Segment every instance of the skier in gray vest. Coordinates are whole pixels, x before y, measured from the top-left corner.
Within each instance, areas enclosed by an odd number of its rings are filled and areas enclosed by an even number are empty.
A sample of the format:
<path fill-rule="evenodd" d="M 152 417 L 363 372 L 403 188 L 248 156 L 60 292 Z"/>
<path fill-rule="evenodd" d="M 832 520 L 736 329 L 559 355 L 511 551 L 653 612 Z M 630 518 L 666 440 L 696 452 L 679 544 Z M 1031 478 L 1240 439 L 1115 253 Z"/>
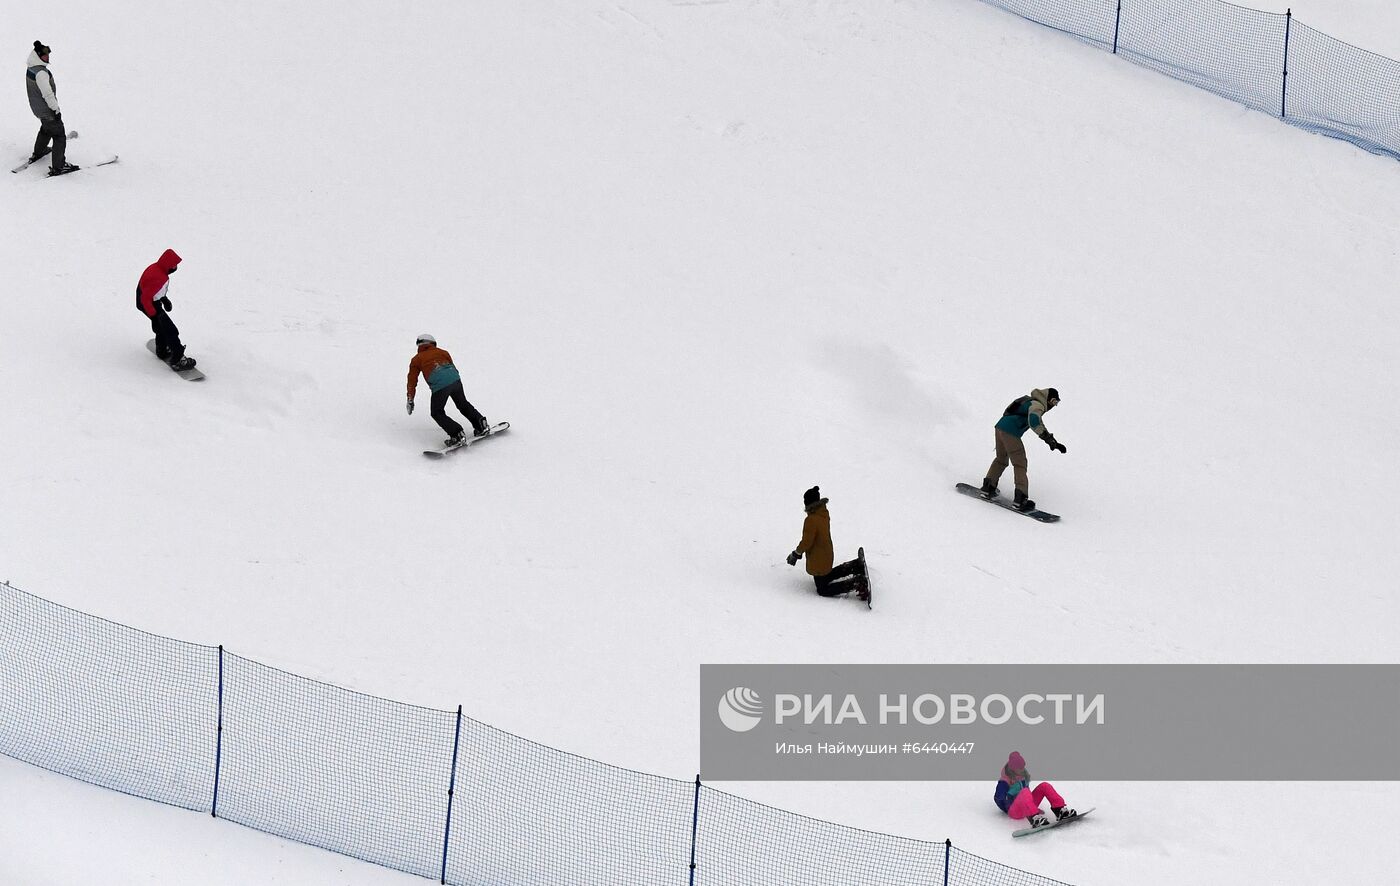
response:
<path fill-rule="evenodd" d="M 49 152 L 52 141 L 52 155 L 50 176 L 64 175 L 80 168 L 65 161 L 67 138 L 57 98 L 56 89 L 52 74 L 48 67 L 50 48 L 36 40 L 28 60 L 26 80 L 29 103 L 33 113 L 41 122 L 30 162 L 35 162 Z"/>

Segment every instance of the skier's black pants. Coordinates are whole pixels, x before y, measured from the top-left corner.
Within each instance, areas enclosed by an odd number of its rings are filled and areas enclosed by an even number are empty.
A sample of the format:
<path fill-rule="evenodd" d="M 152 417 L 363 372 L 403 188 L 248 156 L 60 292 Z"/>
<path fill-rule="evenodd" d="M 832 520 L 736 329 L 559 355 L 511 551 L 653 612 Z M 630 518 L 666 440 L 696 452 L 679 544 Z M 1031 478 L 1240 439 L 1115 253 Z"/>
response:
<path fill-rule="evenodd" d="M 824 575 L 813 577 L 818 594 L 825 597 L 838 596 L 858 589 L 860 573 L 860 560 L 852 560 L 835 566 L 831 571 Z"/>
<path fill-rule="evenodd" d="M 61 169 L 65 163 L 66 145 L 66 134 L 61 116 L 42 118 L 40 128 L 37 135 L 32 156 L 39 156 L 48 150 L 50 141 L 52 141 L 52 163 L 51 168 L 56 171 Z"/>
<path fill-rule="evenodd" d="M 156 355 L 170 364 L 184 357 L 185 347 L 180 340 L 178 329 L 165 311 L 156 306 L 155 315 L 151 317 L 151 325 L 156 338 Z"/>
<path fill-rule="evenodd" d="M 463 427 L 445 413 L 445 405 L 450 398 L 458 410 L 472 423 L 474 430 L 484 430 L 485 419 L 466 398 L 462 384 L 459 380 L 446 387 L 432 392 L 430 402 L 431 416 L 449 436 L 454 437 L 463 432 Z"/>

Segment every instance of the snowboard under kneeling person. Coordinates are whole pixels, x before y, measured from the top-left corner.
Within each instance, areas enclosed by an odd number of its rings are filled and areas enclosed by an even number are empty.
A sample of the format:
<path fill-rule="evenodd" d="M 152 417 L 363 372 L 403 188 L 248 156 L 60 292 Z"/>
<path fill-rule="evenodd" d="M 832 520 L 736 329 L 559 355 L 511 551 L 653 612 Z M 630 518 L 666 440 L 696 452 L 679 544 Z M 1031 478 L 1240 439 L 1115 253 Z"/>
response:
<path fill-rule="evenodd" d="M 861 575 L 859 559 L 834 565 L 834 548 L 830 531 L 830 516 L 826 506 L 829 500 L 821 496 L 819 487 L 815 486 L 804 492 L 803 502 L 806 513 L 801 539 L 798 545 L 787 557 L 788 565 L 794 565 L 805 556 L 807 573 L 812 576 L 818 594 L 824 597 L 840 596 L 855 591 L 859 599 L 868 599 L 869 591 Z"/>
<path fill-rule="evenodd" d="M 182 259 L 171 249 L 166 249 L 158 261 L 147 267 L 140 277 L 136 292 L 136 303 L 139 310 L 149 318 L 156 342 L 156 355 L 177 372 L 192 368 L 196 365 L 196 360 L 185 355 L 185 347 L 179 337 L 179 331 L 169 316 L 172 306 L 168 295 L 170 275 L 176 272 Z"/>
<path fill-rule="evenodd" d="M 1029 774 L 1021 752 L 1013 751 L 1002 768 L 997 784 L 994 798 L 996 805 L 1012 819 L 1028 819 L 1032 829 L 1049 825 L 1049 820 L 1040 809 L 1041 802 L 1048 799 L 1057 821 L 1077 815 L 1077 811 L 1066 805 L 1062 797 L 1049 782 L 1042 782 L 1032 789 L 1029 785 Z"/>
<path fill-rule="evenodd" d="M 1027 396 L 1021 397 L 1009 404 L 994 427 L 995 441 L 995 457 L 988 470 L 981 488 L 983 498 L 991 499 L 998 495 L 998 482 L 1009 463 L 1014 469 L 1015 495 L 1013 505 L 1017 510 L 1028 511 L 1035 509 L 1035 502 L 1028 498 L 1028 463 L 1025 449 L 1021 438 L 1027 430 L 1033 430 L 1052 450 L 1067 454 L 1067 448 L 1059 443 L 1044 424 L 1043 415 L 1060 403 L 1060 395 L 1056 388 L 1035 389 Z"/>
<path fill-rule="evenodd" d="M 438 347 L 434 335 L 424 334 L 417 337 L 417 352 L 410 362 L 407 381 L 407 413 L 412 416 L 418 379 L 420 373 L 431 390 L 430 415 L 449 436 L 445 443 L 450 446 L 463 442 L 465 438 L 463 426 L 446 414 L 445 407 L 449 399 L 472 424 L 475 437 L 485 436 L 489 431 L 489 423 L 466 398 L 460 375 L 447 351 Z"/>

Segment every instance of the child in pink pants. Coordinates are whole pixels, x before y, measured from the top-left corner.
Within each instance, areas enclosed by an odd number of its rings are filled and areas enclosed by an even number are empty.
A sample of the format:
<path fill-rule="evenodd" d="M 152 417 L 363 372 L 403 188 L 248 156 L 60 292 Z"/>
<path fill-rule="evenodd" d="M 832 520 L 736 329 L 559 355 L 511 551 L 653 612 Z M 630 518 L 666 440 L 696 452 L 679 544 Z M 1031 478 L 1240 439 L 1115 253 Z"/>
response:
<path fill-rule="evenodd" d="M 995 795 L 996 804 L 1013 819 L 1028 819 L 1031 827 L 1040 827 L 1049 823 L 1049 819 L 1040 811 L 1041 802 L 1048 799 L 1057 820 L 1076 815 L 1075 810 L 1067 806 L 1061 796 L 1049 782 L 1041 782 L 1032 789 L 1029 785 L 1029 774 L 1022 754 L 1013 751 L 1002 768 Z"/>

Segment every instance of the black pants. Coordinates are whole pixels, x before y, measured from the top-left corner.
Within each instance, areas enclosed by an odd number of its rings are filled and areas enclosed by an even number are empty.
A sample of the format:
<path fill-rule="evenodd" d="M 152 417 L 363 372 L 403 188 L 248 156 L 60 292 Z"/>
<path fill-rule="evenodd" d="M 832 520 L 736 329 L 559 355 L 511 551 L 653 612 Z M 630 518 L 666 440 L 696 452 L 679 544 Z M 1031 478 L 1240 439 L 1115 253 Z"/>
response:
<path fill-rule="evenodd" d="M 40 156 L 49 149 L 50 140 L 52 142 L 52 169 L 56 171 L 61 169 L 65 163 L 66 145 L 66 134 L 61 116 L 41 119 L 41 125 L 37 135 L 33 152 L 33 156 Z"/>
<path fill-rule="evenodd" d="M 472 423 L 474 430 L 482 430 L 485 425 L 485 419 L 466 398 L 462 382 L 458 380 L 449 386 L 433 392 L 430 400 L 431 416 L 449 436 L 454 437 L 463 432 L 463 427 L 445 413 L 445 405 L 450 398 L 458 410 Z"/>
<path fill-rule="evenodd" d="M 861 584 L 859 560 L 851 560 L 837 565 L 826 575 L 812 576 L 819 595 L 826 597 L 837 596 L 858 590 Z"/>
<path fill-rule="evenodd" d="M 156 313 L 151 319 L 151 325 L 156 338 L 156 355 L 170 364 L 184 357 L 185 347 L 180 340 L 178 329 L 165 311 L 156 306 Z"/>

